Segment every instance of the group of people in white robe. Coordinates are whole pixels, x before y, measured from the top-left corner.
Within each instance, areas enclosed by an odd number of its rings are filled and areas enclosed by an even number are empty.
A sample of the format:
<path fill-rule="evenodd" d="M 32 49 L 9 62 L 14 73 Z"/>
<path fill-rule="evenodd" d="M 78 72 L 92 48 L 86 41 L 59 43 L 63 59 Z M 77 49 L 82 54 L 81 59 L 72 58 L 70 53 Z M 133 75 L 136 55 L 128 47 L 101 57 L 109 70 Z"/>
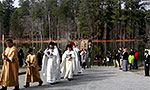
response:
<path fill-rule="evenodd" d="M 59 53 L 58 48 L 55 44 L 54 42 L 50 42 L 48 47 L 47 48 L 44 52 L 43 60 L 42 61 L 42 73 L 46 79 L 48 83 L 52 84 L 56 83 L 56 81 L 60 80 L 62 76 L 65 79 L 72 80 L 72 79 L 74 75 L 79 75 L 77 74 L 82 72 L 81 67 L 78 55 L 79 50 L 75 45 L 71 43 L 67 45 L 66 50 L 62 56 L 62 58 L 61 58 Z M 60 64 L 60 59 L 62 59 L 62 61 Z"/>

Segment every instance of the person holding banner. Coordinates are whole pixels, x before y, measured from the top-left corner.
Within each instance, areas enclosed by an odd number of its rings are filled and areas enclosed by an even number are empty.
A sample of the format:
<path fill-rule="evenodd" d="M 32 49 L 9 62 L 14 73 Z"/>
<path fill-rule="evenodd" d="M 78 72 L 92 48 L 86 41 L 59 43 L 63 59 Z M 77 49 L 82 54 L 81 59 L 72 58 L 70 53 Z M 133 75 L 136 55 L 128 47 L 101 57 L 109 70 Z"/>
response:
<path fill-rule="evenodd" d="M 17 52 L 17 48 L 14 46 L 13 41 L 12 39 L 8 39 L 7 41 L 6 39 L 6 45 L 7 47 L 5 51 L 3 51 L 2 57 L 4 65 L 3 63 L 3 65 L 0 78 L 0 84 L 2 87 L 0 90 L 7 90 L 7 87 L 10 86 L 15 86 L 14 90 L 19 90 L 19 86 L 18 75 L 19 65 Z"/>
<path fill-rule="evenodd" d="M 31 85 L 28 84 L 31 82 L 39 82 L 39 85 L 37 86 L 41 86 L 43 82 L 40 77 L 39 71 L 38 70 L 39 68 L 36 55 L 35 55 L 31 52 L 33 51 L 32 48 L 29 48 L 28 52 L 29 54 L 27 57 L 26 63 L 27 67 L 26 75 L 25 79 L 26 85 L 23 87 L 27 88 Z"/>
<path fill-rule="evenodd" d="M 79 59 L 79 50 L 76 46 L 74 42 L 70 42 L 70 45 L 72 45 L 72 48 L 75 54 L 75 59 L 73 63 L 73 75 L 78 75 L 78 73 L 81 73 L 81 67 Z"/>

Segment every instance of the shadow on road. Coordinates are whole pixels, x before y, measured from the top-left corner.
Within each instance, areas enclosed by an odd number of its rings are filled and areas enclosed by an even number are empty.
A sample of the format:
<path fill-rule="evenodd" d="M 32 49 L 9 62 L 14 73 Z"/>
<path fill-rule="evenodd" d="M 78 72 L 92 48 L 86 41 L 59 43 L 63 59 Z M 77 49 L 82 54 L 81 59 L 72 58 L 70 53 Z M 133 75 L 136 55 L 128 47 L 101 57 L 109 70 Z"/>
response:
<path fill-rule="evenodd" d="M 41 90 L 71 90 L 69 89 L 73 86 L 76 86 L 90 83 L 97 81 L 104 80 L 111 77 L 113 77 L 117 74 L 114 72 L 104 70 L 94 69 L 90 68 L 92 69 L 88 69 L 83 73 L 81 75 L 75 76 L 74 77 L 72 81 L 64 80 L 62 80 L 57 83 L 53 85 L 48 84 L 44 84 L 44 85 L 39 87 L 37 86 L 32 86 L 29 88 L 24 88 L 21 90 L 28 90 L 26 89 L 30 90 L 37 90 L 35 89 Z M 59 89 L 60 87 L 64 88 L 66 89 Z M 57 89 L 56 88 L 57 86 Z"/>

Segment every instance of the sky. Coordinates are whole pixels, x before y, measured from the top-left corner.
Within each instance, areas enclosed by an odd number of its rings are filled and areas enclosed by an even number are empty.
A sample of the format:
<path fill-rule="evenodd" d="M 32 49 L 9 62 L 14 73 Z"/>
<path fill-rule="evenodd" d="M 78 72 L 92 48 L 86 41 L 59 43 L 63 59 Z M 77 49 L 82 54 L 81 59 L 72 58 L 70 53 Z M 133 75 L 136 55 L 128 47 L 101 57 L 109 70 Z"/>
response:
<path fill-rule="evenodd" d="M 18 6 L 19 2 L 18 1 L 20 0 L 15 0 L 14 5 L 16 7 L 20 7 Z M 144 0 L 141 2 L 150 2 L 150 0 Z M 146 6 L 147 7 L 145 8 L 150 10 L 150 5 Z M 0 1 L 4 1 L 2 0 L 0 0 Z M 124 5 L 121 6 L 124 7 Z"/>
<path fill-rule="evenodd" d="M 20 0 L 15 0 L 14 5 L 16 7 L 18 7 L 19 2 L 18 1 Z M 4 1 L 2 0 L 0 0 L 0 1 Z"/>
<path fill-rule="evenodd" d="M 15 0 L 14 5 L 16 7 L 18 7 L 19 2 L 18 1 L 20 0 Z"/>

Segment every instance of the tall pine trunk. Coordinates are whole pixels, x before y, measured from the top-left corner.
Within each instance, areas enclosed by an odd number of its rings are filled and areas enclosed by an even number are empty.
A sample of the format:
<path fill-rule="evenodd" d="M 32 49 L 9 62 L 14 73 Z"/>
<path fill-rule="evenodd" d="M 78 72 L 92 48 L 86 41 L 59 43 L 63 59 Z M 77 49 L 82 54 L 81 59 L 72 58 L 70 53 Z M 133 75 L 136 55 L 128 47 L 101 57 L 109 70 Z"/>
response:
<path fill-rule="evenodd" d="M 104 30 L 103 39 L 106 40 L 107 38 L 107 22 L 104 22 Z"/>

